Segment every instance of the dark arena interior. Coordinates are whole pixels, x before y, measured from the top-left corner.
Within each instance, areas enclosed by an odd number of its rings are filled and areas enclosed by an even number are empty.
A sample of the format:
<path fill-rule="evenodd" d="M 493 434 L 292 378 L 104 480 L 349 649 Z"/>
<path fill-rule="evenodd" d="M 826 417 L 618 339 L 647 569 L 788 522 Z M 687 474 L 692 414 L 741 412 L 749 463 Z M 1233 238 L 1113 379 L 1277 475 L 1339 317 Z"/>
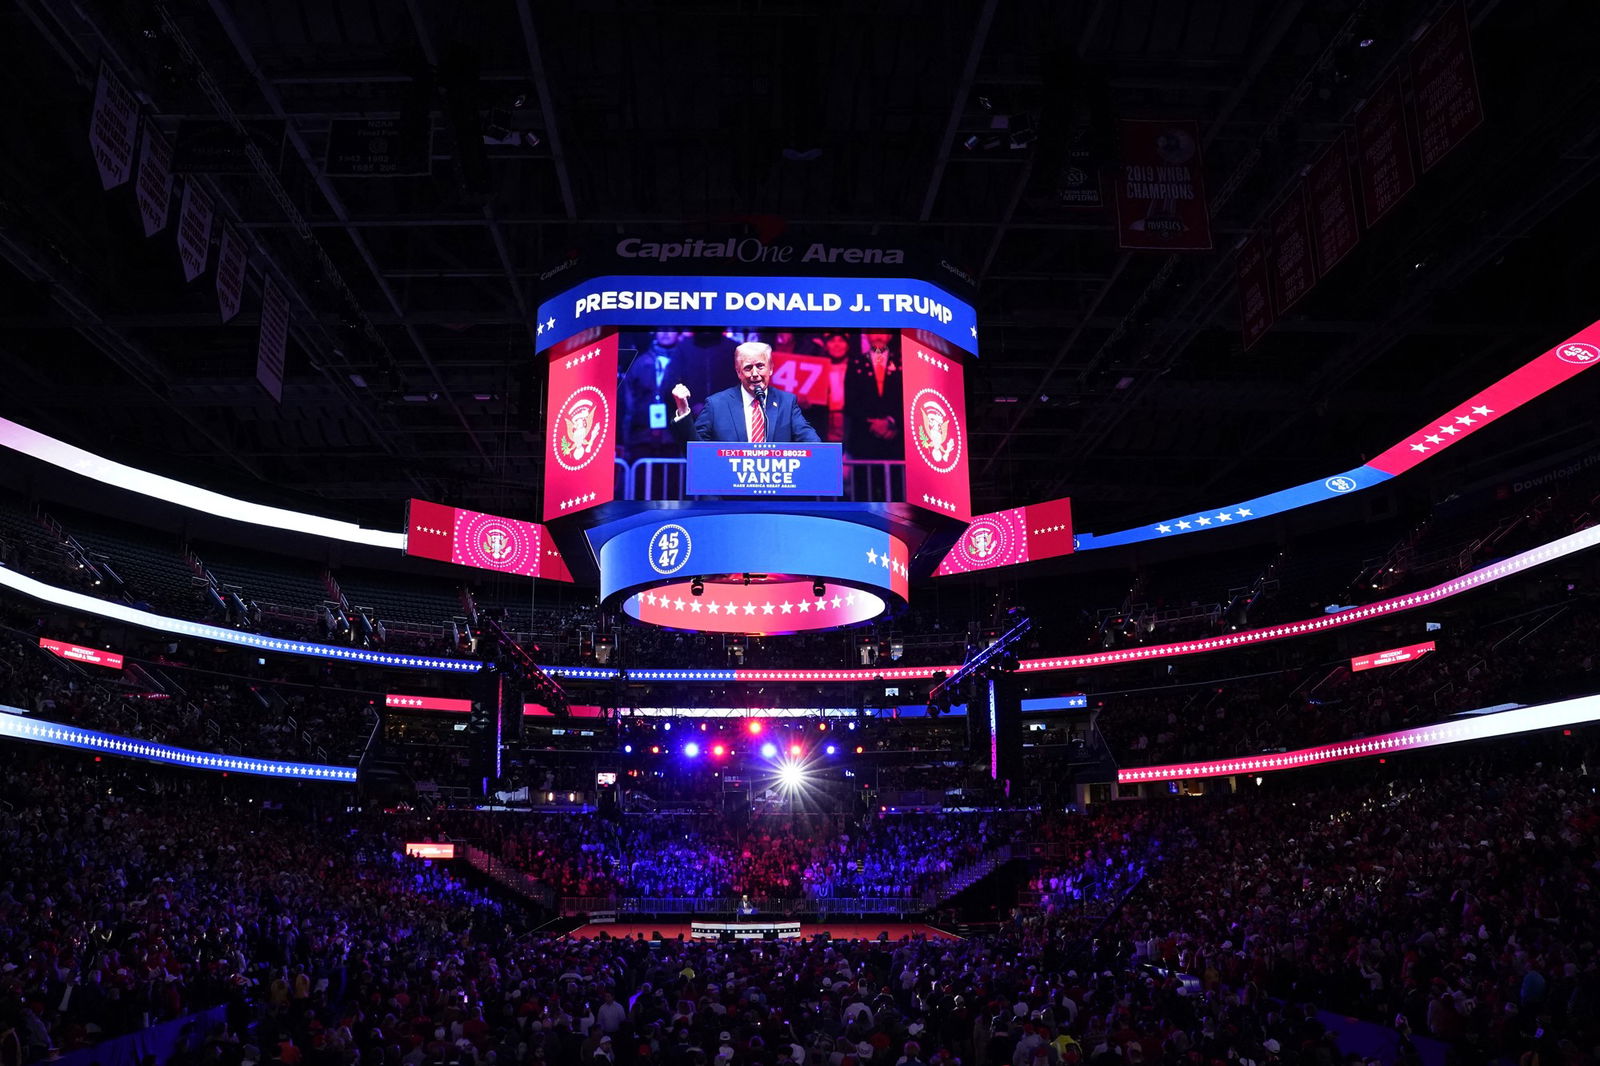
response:
<path fill-rule="evenodd" d="M 1 7 L 0 361 L 0 1066 L 1600 1066 L 1600 670 L 1600 272 L 1600 4 L 1568 0 L 10 0 Z"/>

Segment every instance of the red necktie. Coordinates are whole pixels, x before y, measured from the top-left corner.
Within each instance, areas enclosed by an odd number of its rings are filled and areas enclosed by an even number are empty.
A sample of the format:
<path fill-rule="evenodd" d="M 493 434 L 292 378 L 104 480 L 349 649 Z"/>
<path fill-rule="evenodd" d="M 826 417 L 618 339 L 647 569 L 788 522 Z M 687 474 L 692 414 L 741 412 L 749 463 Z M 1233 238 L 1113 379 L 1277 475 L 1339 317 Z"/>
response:
<path fill-rule="evenodd" d="M 766 423 L 763 409 L 758 400 L 752 398 L 751 436 L 749 440 L 753 443 L 762 443 L 766 441 Z"/>

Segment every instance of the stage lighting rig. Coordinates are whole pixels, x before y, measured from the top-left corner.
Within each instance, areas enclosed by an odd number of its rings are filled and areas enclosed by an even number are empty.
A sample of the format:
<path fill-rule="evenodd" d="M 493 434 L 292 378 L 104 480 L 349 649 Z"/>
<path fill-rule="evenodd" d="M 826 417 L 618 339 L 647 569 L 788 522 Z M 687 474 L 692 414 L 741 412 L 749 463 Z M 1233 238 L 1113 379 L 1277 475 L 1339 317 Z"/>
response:
<path fill-rule="evenodd" d="M 974 654 L 956 671 L 945 678 L 936 680 L 928 695 L 928 706 L 947 706 L 958 685 L 988 669 L 999 668 L 1003 671 L 1008 666 L 1014 671 L 1018 660 L 1013 646 L 1031 629 L 1031 620 L 1023 616 L 1014 626 L 988 646 Z"/>
<path fill-rule="evenodd" d="M 496 667 L 506 675 L 523 679 L 527 684 L 531 695 L 558 716 L 566 716 L 567 697 L 561 686 L 540 667 L 529 652 L 520 646 L 504 631 L 498 619 L 503 616 L 503 612 L 486 609 L 480 612 L 478 622 L 479 629 L 478 654 L 487 664 Z"/>

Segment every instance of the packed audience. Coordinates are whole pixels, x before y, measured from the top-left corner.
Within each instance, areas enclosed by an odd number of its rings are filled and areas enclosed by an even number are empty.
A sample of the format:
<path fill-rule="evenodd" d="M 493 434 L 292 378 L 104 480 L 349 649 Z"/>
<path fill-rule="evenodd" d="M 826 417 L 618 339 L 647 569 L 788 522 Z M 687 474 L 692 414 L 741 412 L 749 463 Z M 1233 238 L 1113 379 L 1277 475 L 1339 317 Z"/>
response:
<path fill-rule="evenodd" d="M 754 817 L 743 822 L 712 816 L 634 815 L 612 818 L 596 814 L 512 818 L 451 812 L 441 815 L 442 824 L 460 836 L 488 843 L 504 860 L 564 897 L 721 900 L 746 895 L 760 899 L 899 898 L 917 900 L 1000 844 L 1027 838 L 1031 819 L 1026 813 L 961 814 L 930 819 L 876 812 L 858 820 L 838 815 L 775 815 Z"/>
<path fill-rule="evenodd" d="M 235 783 L 130 763 L 89 764 L 82 758 L 7 746 L 10 771 L 0 785 L 0 846 L 12 861 L 0 893 L 0 1027 L 16 1061 L 30 1063 L 211 1004 L 229 1004 L 229 1026 L 211 1034 L 195 1062 L 456 1064 L 665 1063 L 672 1066 L 838 1064 L 1242 1063 L 1323 1066 L 1342 1061 L 1338 1035 L 1316 1019 L 1317 1006 L 1382 1024 L 1385 1063 L 1421 1063 L 1423 1037 L 1444 1041 L 1455 1062 L 1590 1063 L 1599 1037 L 1596 872 L 1600 867 L 1600 803 L 1585 764 L 1587 740 L 1553 737 L 1482 750 L 1409 755 L 1404 767 L 1291 774 L 1252 794 L 1129 804 L 1044 819 L 1031 832 L 1061 846 L 1060 884 L 1086 884 L 1088 869 L 1142 862 L 1146 871 L 1088 909 L 1051 905 L 1020 912 L 995 932 L 962 940 L 739 943 L 564 938 L 531 930 L 532 920 L 433 867 L 398 857 L 383 818 L 342 814 L 341 802 L 301 793 L 281 810 Z"/>

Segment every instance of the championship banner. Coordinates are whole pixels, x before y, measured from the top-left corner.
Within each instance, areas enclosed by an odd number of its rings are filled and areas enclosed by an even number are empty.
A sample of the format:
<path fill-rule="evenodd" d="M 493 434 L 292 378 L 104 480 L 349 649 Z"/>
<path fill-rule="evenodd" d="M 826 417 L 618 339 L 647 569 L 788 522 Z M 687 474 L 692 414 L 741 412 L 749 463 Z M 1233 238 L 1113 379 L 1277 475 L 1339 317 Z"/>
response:
<path fill-rule="evenodd" d="M 1198 124 L 1193 121 L 1122 120 L 1122 163 L 1116 179 L 1116 199 L 1120 248 L 1174 251 L 1212 249 L 1212 241 L 1205 193 Z"/>
<path fill-rule="evenodd" d="M 103 188 L 107 190 L 127 182 L 131 176 L 138 122 L 138 100 L 103 63 L 99 70 L 90 123 L 90 143 Z"/>
<path fill-rule="evenodd" d="M 268 276 L 263 281 L 256 375 L 259 382 L 275 401 L 281 403 L 285 371 L 289 318 L 288 302 L 273 280 Z"/>
<path fill-rule="evenodd" d="M 1272 303 L 1265 242 L 1259 233 L 1254 233 L 1240 246 L 1236 264 L 1243 350 L 1248 351 L 1270 330 L 1276 319 Z"/>
<path fill-rule="evenodd" d="M 571 582 L 572 576 L 548 531 L 541 525 L 412 498 L 408 506 L 406 554 L 471 567 L 525 576 Z"/>
<path fill-rule="evenodd" d="M 611 501 L 615 492 L 614 462 L 616 453 L 614 399 L 617 376 L 617 337 L 614 333 L 585 348 L 550 360 L 549 410 L 544 467 L 543 517 L 548 520 Z"/>
<path fill-rule="evenodd" d="M 1484 116 L 1471 49 L 1470 28 L 1464 3 L 1458 3 L 1443 15 L 1417 42 L 1409 57 L 1415 94 L 1421 165 L 1424 172 L 1430 170 L 1483 122 Z"/>
<path fill-rule="evenodd" d="M 241 309 L 247 259 L 247 254 L 243 238 L 233 225 L 224 220 L 215 278 L 215 287 L 221 321 L 225 323 L 234 318 Z"/>
<path fill-rule="evenodd" d="M 61 658 L 71 661 L 101 666 L 113 669 L 122 669 L 124 664 L 124 655 L 90 647 L 67 643 L 46 638 L 39 638 L 39 647 Z"/>
<path fill-rule="evenodd" d="M 152 236 L 166 226 L 169 214 L 172 179 L 171 163 L 173 151 L 172 146 L 151 122 L 145 122 L 135 193 L 145 237 Z"/>
<path fill-rule="evenodd" d="M 1346 136 L 1342 131 L 1330 147 L 1311 167 L 1305 181 L 1311 230 L 1317 255 L 1316 261 L 1318 273 L 1324 276 L 1354 248 L 1359 240 L 1359 228 L 1356 220 L 1354 187 L 1350 175 Z"/>
<path fill-rule="evenodd" d="M 906 489 L 906 501 L 966 522 L 971 519 L 968 463 L 969 441 L 965 418 L 964 370 L 960 363 L 916 345 L 909 334 L 902 334 Z"/>
<path fill-rule="evenodd" d="M 1376 89 L 1356 117 L 1356 139 L 1358 154 L 1358 166 L 1366 226 L 1370 228 L 1412 190 L 1416 180 L 1407 135 L 1400 75 L 1397 71 Z"/>
<path fill-rule="evenodd" d="M 191 282 L 205 271 L 208 263 L 214 208 L 213 197 L 198 185 L 194 178 L 185 181 L 178 222 L 177 245 L 185 280 Z"/>
<path fill-rule="evenodd" d="M 1271 221 L 1272 243 L 1271 263 L 1273 268 L 1276 315 L 1281 316 L 1308 293 L 1317 279 L 1311 253 L 1309 232 L 1306 215 L 1303 185 L 1297 184 L 1287 199 L 1274 214 Z"/>
<path fill-rule="evenodd" d="M 1436 642 L 1429 642 L 1422 643 L 1386 650 L 1355 657 L 1350 660 L 1350 667 L 1353 673 L 1416 660 L 1427 654 L 1436 650 Z"/>
<path fill-rule="evenodd" d="M 1070 498 L 1059 499 L 975 516 L 965 532 L 940 563 L 934 577 L 996 568 L 1070 554 L 1074 551 Z"/>

